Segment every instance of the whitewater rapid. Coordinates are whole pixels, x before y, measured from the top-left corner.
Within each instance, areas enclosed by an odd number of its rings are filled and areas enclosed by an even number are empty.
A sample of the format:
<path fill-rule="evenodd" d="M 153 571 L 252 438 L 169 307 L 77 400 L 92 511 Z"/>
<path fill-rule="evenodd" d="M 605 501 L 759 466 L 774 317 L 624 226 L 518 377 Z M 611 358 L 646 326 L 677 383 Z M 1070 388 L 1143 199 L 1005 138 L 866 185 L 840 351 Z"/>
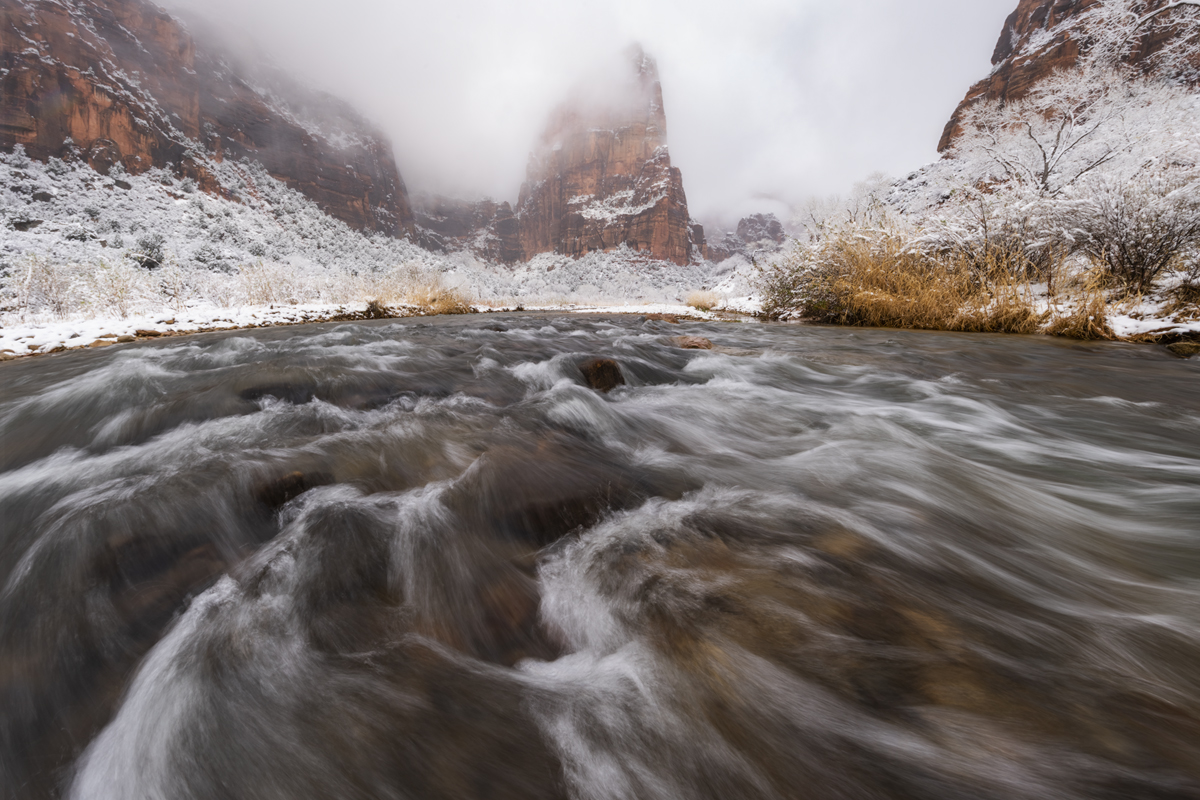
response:
<path fill-rule="evenodd" d="M 592 317 L 500 315 L 362 323 L 218 334 L 0 364 L 0 776 L 6 797 L 105 798 L 1200 798 L 1200 368 L 1151 348 L 1015 337 Z M 589 387 L 579 366 L 594 357 L 614 359 L 626 383 L 605 394 Z M 713 350 L 680 349 L 682 334 L 711 338 Z"/>

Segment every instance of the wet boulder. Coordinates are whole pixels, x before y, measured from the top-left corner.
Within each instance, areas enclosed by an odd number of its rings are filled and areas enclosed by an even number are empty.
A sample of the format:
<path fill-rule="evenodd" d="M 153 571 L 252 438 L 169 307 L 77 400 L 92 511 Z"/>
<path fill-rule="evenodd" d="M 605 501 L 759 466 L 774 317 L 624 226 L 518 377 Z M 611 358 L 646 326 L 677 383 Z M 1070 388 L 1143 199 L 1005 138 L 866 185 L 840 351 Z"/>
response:
<path fill-rule="evenodd" d="M 1200 342 L 1185 341 L 1182 341 L 1167 345 L 1167 350 L 1177 357 L 1184 358 L 1190 358 L 1200 354 Z"/>
<path fill-rule="evenodd" d="M 593 358 L 579 365 L 579 369 L 583 375 L 585 383 L 591 388 L 602 393 L 607 393 L 615 388 L 626 384 L 625 379 L 617 362 L 611 359 L 603 358 Z"/>

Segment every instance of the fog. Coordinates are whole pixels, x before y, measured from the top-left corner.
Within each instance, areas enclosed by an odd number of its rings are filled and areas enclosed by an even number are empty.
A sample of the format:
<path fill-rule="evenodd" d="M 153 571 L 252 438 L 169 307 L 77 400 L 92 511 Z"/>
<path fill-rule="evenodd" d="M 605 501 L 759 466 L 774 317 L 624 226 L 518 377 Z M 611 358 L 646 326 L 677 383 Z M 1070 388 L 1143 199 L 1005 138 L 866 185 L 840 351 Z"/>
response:
<path fill-rule="evenodd" d="M 673 163 L 682 170 L 693 217 L 725 221 L 756 210 L 781 211 L 810 197 L 842 193 L 875 171 L 900 176 L 937 157 L 936 146 L 944 123 L 969 86 L 989 72 L 991 51 L 1016 0 L 862 0 L 844 3 L 812 0 L 744 0 L 739 4 L 673 0 L 613 0 L 597 2 L 446 0 L 422 3 L 367 0 L 171 0 L 167 5 L 200 15 L 274 59 L 302 83 L 346 98 L 391 137 L 400 170 L 411 190 L 516 200 L 529 154 L 550 111 L 585 72 L 635 41 L 659 61 Z"/>

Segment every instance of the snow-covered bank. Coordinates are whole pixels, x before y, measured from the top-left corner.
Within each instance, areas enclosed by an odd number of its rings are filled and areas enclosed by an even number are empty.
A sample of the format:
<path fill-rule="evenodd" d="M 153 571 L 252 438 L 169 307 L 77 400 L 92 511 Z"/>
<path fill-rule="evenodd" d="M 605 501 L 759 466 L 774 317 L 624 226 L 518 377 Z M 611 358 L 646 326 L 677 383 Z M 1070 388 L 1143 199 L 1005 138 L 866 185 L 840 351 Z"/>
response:
<path fill-rule="evenodd" d="M 681 266 L 657 261 L 628 248 L 573 258 L 548 253 L 512 267 L 480 261 L 467 253 L 433 254 L 408 241 L 356 232 L 252 163 L 213 162 L 226 197 L 210 195 L 160 169 L 134 176 L 115 171 L 103 176 L 81 161 L 34 162 L 19 149 L 0 155 L 0 213 L 0 349 L 20 354 L 134 333 L 139 330 L 185 331 L 327 319 L 374 298 L 390 306 L 419 305 L 443 291 L 485 306 L 546 308 L 682 306 L 692 291 L 714 291 L 738 311 L 753 312 L 753 264 L 742 256 Z"/>

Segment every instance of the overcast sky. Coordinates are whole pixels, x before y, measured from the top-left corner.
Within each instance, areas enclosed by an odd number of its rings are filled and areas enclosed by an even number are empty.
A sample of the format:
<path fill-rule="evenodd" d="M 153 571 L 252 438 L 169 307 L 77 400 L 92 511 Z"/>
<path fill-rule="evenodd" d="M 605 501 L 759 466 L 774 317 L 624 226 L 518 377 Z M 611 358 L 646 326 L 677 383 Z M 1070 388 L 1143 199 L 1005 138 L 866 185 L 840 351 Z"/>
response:
<path fill-rule="evenodd" d="M 183 5 L 248 36 L 304 82 L 348 99 L 391 136 L 398 164 L 410 189 L 516 200 L 530 150 L 549 112 L 584 70 L 637 40 L 657 59 L 662 79 L 673 163 L 681 169 L 692 215 L 704 220 L 728 219 L 757 210 L 777 210 L 810 197 L 844 192 L 874 171 L 900 176 L 933 159 L 942 127 L 970 85 L 988 73 L 992 49 L 1016 0 L 680 0 L 615 0 L 573 3 L 556 0 L 165 0 L 168 7 Z"/>

